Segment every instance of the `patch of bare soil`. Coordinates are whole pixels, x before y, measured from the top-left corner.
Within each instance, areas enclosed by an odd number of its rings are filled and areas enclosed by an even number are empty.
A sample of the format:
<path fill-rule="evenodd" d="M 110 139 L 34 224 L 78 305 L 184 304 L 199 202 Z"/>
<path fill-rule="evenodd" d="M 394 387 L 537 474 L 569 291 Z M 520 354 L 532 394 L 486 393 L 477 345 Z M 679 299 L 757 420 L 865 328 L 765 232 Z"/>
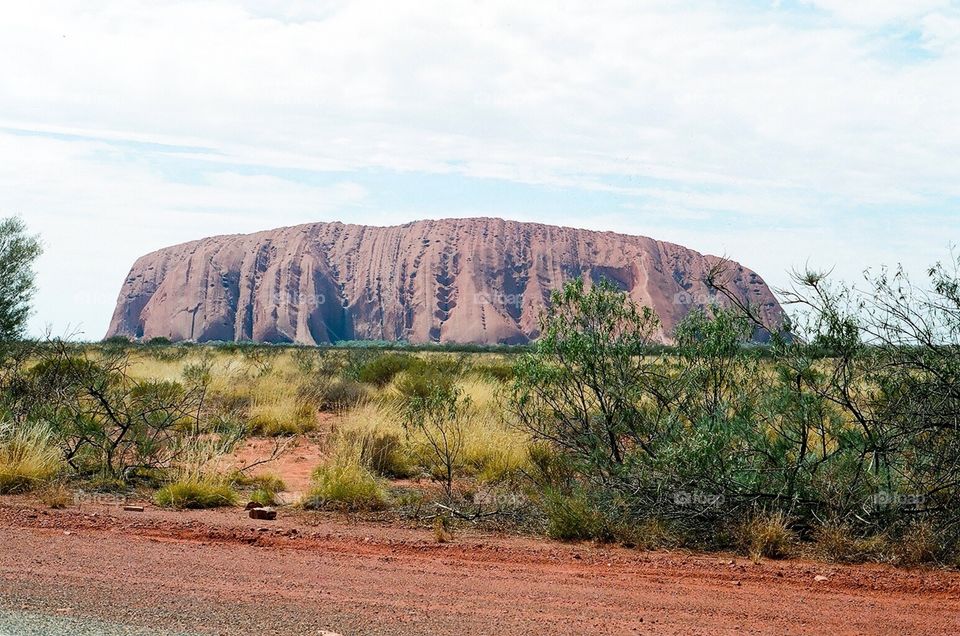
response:
<path fill-rule="evenodd" d="M 677 552 L 642 552 L 590 544 L 567 544 L 462 531 L 448 544 L 435 544 L 430 531 L 398 525 L 372 524 L 338 516 L 282 511 L 276 522 L 253 521 L 238 510 L 172 512 L 150 508 L 141 514 L 100 506 L 51 512 L 24 498 L 0 497 L 0 608 L 55 613 L 210 634 L 443 634 L 948 634 L 960 632 L 960 573 L 931 570 L 900 570 L 885 566 L 837 566 L 801 561 L 752 563 L 736 557 L 691 555 Z"/>
<path fill-rule="evenodd" d="M 250 466 L 249 474 L 254 475 L 270 474 L 279 476 L 285 482 L 286 490 L 283 494 L 283 499 L 289 503 L 298 500 L 303 493 L 309 490 L 312 472 L 322 461 L 324 455 L 320 442 L 303 434 L 289 439 L 259 438 L 248 438 L 234 453 L 232 459 L 233 466 L 238 469 Z"/>

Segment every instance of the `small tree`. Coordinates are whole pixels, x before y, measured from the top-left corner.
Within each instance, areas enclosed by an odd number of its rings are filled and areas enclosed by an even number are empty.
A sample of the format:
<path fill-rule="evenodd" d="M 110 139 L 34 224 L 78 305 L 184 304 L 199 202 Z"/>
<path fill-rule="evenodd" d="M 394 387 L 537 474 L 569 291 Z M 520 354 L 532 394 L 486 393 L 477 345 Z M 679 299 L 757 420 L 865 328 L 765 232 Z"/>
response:
<path fill-rule="evenodd" d="M 94 352 L 59 341 L 52 341 L 37 351 L 38 362 L 24 375 L 19 406 L 23 411 L 20 421 L 39 420 L 50 422 L 62 446 L 65 459 L 70 466 L 81 472 L 97 470 L 113 478 L 122 478 L 135 468 L 168 468 L 184 450 L 183 442 L 200 436 L 204 401 L 209 382 L 208 370 L 204 363 L 186 368 L 184 382 L 139 379 L 130 374 L 131 358 L 126 350 Z"/>
<path fill-rule="evenodd" d="M 435 383 L 427 395 L 411 397 L 407 404 L 404 424 L 408 434 L 419 433 L 424 443 L 419 445 L 423 450 L 423 460 L 425 464 L 437 467 L 440 473 L 438 476 L 443 483 L 447 502 L 451 503 L 453 499 L 453 482 L 455 469 L 459 465 L 464 447 L 464 411 L 469 407 L 469 398 L 463 396 L 461 390 L 452 384 Z"/>
<path fill-rule="evenodd" d="M 32 266 L 42 251 L 39 239 L 35 236 L 29 235 L 23 221 L 16 216 L 0 220 L 0 342 L 16 339 L 22 336 L 30 310 L 30 301 L 35 288 L 35 276 Z"/>
<path fill-rule="evenodd" d="M 666 416 L 664 409 L 674 398 L 666 376 L 654 356 L 644 355 L 648 347 L 659 343 L 660 322 L 651 308 L 638 306 L 625 294 L 604 279 L 586 291 L 582 280 L 576 279 L 552 294 L 550 309 L 541 321 L 542 335 L 533 353 L 523 356 L 517 364 L 513 401 L 520 422 L 537 438 L 547 440 L 564 449 L 575 457 L 598 468 L 604 473 L 623 464 L 630 449 L 637 448 L 653 456 Z"/>

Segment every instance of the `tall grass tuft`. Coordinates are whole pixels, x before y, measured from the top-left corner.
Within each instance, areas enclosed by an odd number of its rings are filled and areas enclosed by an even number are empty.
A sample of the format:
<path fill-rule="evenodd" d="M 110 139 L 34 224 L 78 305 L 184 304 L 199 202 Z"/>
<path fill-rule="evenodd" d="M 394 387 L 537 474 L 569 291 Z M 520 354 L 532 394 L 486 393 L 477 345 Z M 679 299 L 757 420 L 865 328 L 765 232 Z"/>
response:
<path fill-rule="evenodd" d="M 411 476 L 417 473 L 417 467 L 396 408 L 390 405 L 370 402 L 360 405 L 346 415 L 340 424 L 334 438 L 334 455 L 358 453 L 362 464 L 377 473 L 386 477 L 402 478 Z"/>
<path fill-rule="evenodd" d="M 761 558 L 780 559 L 788 557 L 794 552 L 797 536 L 789 527 L 787 518 L 781 511 L 770 514 L 760 514 L 738 527 L 737 532 L 738 541 L 752 559 L 757 560 Z"/>
<path fill-rule="evenodd" d="M 301 502 L 302 507 L 309 509 L 332 509 L 354 511 L 383 509 L 387 504 L 387 494 L 380 481 L 368 467 L 363 464 L 360 447 L 343 445 L 339 447 L 331 459 L 316 469 L 313 477 L 314 485 Z"/>
<path fill-rule="evenodd" d="M 52 479 L 63 465 L 62 456 L 55 442 L 51 429 L 44 424 L 36 423 L 15 426 L 9 423 L 0 424 L 0 493 L 6 494 L 31 491 Z"/>
<path fill-rule="evenodd" d="M 219 507 L 236 505 L 237 495 L 231 486 L 230 479 L 221 471 L 223 460 L 235 446 L 236 439 L 201 438 L 188 441 L 180 451 L 178 463 L 172 472 L 173 479 L 171 483 L 158 490 L 154 497 L 155 503 L 160 506 L 182 509 L 194 509 Z"/>

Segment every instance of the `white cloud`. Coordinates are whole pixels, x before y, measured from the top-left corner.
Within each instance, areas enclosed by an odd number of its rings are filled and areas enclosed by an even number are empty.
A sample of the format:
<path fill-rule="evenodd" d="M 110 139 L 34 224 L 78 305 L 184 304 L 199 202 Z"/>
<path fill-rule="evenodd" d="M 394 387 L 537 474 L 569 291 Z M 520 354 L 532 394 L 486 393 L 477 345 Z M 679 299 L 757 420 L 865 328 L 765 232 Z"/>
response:
<path fill-rule="evenodd" d="M 264 175 L 248 176 L 230 172 L 212 172 L 196 185 L 166 181 L 159 172 L 136 161 L 117 161 L 115 148 L 96 142 L 67 141 L 0 132 L 0 209 L 3 214 L 21 214 L 33 232 L 39 232 L 46 248 L 38 267 L 38 294 L 33 330 L 36 334 L 51 323 L 57 334 L 79 329 L 86 338 L 98 339 L 103 335 L 121 284 L 131 263 L 139 256 L 161 247 L 215 234 L 244 232 L 323 219 L 336 220 L 366 197 L 363 187 L 345 180 L 329 186 L 317 187 Z"/>
<path fill-rule="evenodd" d="M 959 4 L 948 0 L 809 1 L 815 20 L 793 2 L 766 10 L 725 3 L 604 1 L 549 3 L 357 0 L 328 2 L 131 0 L 99 3 L 38 0 L 6 9 L 0 29 L 0 126 L 45 132 L 48 136 L 0 135 L 0 211 L 20 211 L 47 239 L 39 317 L 64 315 L 46 289 L 62 289 L 60 272 L 75 270 L 115 286 L 137 251 L 188 238 L 340 216 L 366 196 L 353 173 L 376 168 L 405 173 L 446 173 L 631 195 L 636 205 L 611 209 L 611 224 L 702 242 L 692 246 L 712 250 L 726 214 L 736 226 L 728 235 L 754 238 L 729 242 L 731 255 L 754 264 L 757 241 L 769 241 L 771 257 L 794 261 L 802 249 L 829 258 L 848 241 L 851 262 L 895 255 L 894 246 L 914 253 L 941 247 L 951 237 L 912 231 L 910 219 L 899 217 L 891 234 L 912 241 L 902 245 L 871 229 L 869 242 L 842 235 L 864 208 L 903 206 L 939 215 L 960 196 L 960 127 Z M 190 179 L 164 174 L 147 160 L 148 152 L 118 141 L 192 147 L 157 151 L 168 161 L 210 162 Z M 343 172 L 334 185 L 319 187 L 293 178 L 266 176 L 286 169 Z M 777 228 L 805 225 L 802 235 L 831 234 L 837 241 L 784 238 Z M 405 211 L 366 210 L 379 221 L 406 221 Z M 916 42 L 904 48 L 903 33 L 916 33 Z M 705 232 L 696 228 L 703 216 L 714 221 Z M 500 214 L 528 215 L 521 205 Z M 84 222 L 109 235 L 82 231 Z"/>
<path fill-rule="evenodd" d="M 862 26 L 875 27 L 890 23 L 920 18 L 936 10 L 949 9 L 953 3 L 949 0 L 804 0 L 804 3 L 826 11 L 843 21 Z"/>

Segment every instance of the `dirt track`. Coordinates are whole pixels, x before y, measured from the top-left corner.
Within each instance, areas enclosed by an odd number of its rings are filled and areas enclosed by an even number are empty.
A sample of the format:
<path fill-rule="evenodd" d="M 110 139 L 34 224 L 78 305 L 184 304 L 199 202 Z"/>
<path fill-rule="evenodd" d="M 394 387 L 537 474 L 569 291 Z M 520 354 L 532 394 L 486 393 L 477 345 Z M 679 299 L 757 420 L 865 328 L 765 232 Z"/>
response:
<path fill-rule="evenodd" d="M 798 561 L 755 564 L 741 558 L 649 552 L 464 533 L 448 544 L 435 544 L 429 531 L 360 523 L 334 518 L 283 517 L 275 523 L 246 519 L 241 511 L 124 513 L 106 506 L 50 512 L 21 499 L 0 498 L 0 608 L 81 617 L 188 632 L 227 634 L 535 634 L 798 634 L 960 634 L 960 574 L 879 566 L 845 567 Z"/>

